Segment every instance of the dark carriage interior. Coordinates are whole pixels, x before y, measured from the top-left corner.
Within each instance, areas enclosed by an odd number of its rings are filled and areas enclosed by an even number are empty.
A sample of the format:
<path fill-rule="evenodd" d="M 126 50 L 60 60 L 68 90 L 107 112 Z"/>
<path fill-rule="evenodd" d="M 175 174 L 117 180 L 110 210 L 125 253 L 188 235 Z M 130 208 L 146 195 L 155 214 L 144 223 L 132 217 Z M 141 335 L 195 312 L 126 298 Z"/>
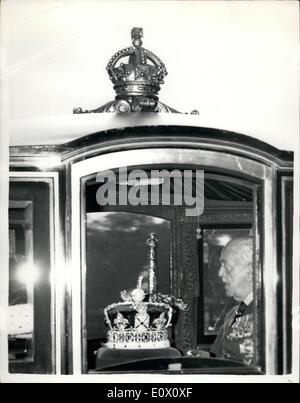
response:
<path fill-rule="evenodd" d="M 174 320 L 174 329 L 171 335 L 172 345 L 184 355 L 189 349 L 198 348 L 208 350 L 214 340 L 226 313 L 233 305 L 232 300 L 226 296 L 220 280 L 217 275 L 220 266 L 219 257 L 222 245 L 234 237 L 250 235 L 253 224 L 253 186 L 251 182 L 229 176 L 204 172 L 204 213 L 199 217 L 187 217 L 184 212 L 185 206 L 175 206 L 174 201 L 174 179 L 170 179 L 171 198 L 174 202 L 167 206 L 163 204 L 161 191 L 159 206 L 99 206 L 95 196 L 100 184 L 93 177 L 86 182 L 85 189 L 87 236 L 86 241 L 87 254 L 86 311 L 87 335 L 87 357 L 89 370 L 95 369 L 97 349 L 105 343 L 107 328 L 104 321 L 103 310 L 109 303 L 118 301 L 120 291 L 133 289 L 137 276 L 147 267 L 147 255 L 145 245 L 145 239 L 150 232 L 155 232 L 159 238 L 158 263 L 159 291 L 165 294 L 175 293 L 182 295 L 188 284 L 179 280 L 178 272 L 182 271 L 182 267 L 188 267 L 189 274 L 193 279 L 193 284 L 190 290 L 188 313 L 193 329 L 185 329 L 182 314 L 177 312 L 177 316 Z M 149 195 L 153 186 L 150 180 L 145 184 Z M 191 264 L 186 259 L 186 252 L 193 256 Z M 191 191 L 195 195 L 195 174 Z M 180 233 L 185 237 L 178 243 Z M 150 179 L 150 169 L 147 175 Z M 120 233 L 125 235 L 120 239 Z M 189 334 L 188 338 L 182 335 Z"/>

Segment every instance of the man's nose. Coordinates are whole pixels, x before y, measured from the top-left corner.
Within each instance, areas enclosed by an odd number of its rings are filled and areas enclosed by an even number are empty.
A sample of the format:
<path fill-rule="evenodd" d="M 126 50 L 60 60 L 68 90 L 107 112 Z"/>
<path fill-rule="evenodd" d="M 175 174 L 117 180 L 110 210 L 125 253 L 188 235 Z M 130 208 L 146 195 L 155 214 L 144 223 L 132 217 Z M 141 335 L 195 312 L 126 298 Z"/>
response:
<path fill-rule="evenodd" d="M 225 273 L 224 266 L 222 262 L 219 270 L 218 272 L 218 276 L 220 277 L 223 277 Z"/>

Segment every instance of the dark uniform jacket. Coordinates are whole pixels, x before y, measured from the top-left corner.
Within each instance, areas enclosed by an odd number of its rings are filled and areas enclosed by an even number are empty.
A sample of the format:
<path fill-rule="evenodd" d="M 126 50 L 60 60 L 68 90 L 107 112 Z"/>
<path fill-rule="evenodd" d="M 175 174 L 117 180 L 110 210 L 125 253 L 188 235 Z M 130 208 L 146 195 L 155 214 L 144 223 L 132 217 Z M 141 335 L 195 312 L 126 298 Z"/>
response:
<path fill-rule="evenodd" d="M 254 362 L 254 352 L 253 329 L 253 301 L 247 306 L 246 304 L 242 303 L 232 308 L 225 317 L 224 323 L 211 349 L 211 353 L 217 357 L 226 358 L 243 362 L 248 365 L 252 365 Z"/>

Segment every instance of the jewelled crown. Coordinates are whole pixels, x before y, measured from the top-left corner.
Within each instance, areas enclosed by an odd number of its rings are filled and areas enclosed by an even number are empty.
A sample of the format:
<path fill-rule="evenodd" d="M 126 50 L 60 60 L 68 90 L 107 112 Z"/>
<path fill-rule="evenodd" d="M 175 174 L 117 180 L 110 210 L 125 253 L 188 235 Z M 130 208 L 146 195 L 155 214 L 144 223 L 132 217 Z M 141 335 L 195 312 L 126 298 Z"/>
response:
<path fill-rule="evenodd" d="M 131 32 L 132 42 L 132 46 L 118 51 L 110 60 L 106 68 L 111 79 L 118 97 L 123 98 L 133 96 L 138 96 L 147 97 L 149 105 L 150 107 L 151 99 L 156 100 L 158 99 L 157 94 L 160 89 L 160 85 L 164 83 L 163 79 L 167 74 L 166 68 L 162 61 L 152 52 L 142 47 L 142 42 L 143 32 L 142 28 L 133 28 Z M 129 57 L 128 63 L 124 63 L 126 57 Z"/>
<path fill-rule="evenodd" d="M 157 292 L 157 285 L 156 272 L 157 268 L 156 257 L 156 251 L 158 244 L 155 234 L 152 233 L 146 243 L 149 249 L 148 288 L 146 293 L 142 286 L 143 280 L 143 276 L 138 277 L 137 287 L 130 293 L 122 290 L 121 295 L 122 302 L 115 303 L 108 306 L 104 309 L 105 320 L 109 328 L 106 346 L 113 349 L 147 349 L 166 348 L 170 346 L 169 335 L 168 329 L 171 325 L 173 310 L 173 305 L 181 309 L 186 309 L 186 306 L 181 299 L 161 294 Z"/>
<path fill-rule="evenodd" d="M 131 34 L 132 42 L 132 46 L 123 49 L 114 54 L 108 63 L 106 69 L 113 84 L 116 92 L 116 99 L 107 103 L 98 108 L 90 110 L 83 110 L 81 107 L 72 109 L 74 114 L 87 113 L 118 112 L 118 113 L 141 112 L 158 112 L 179 113 L 178 111 L 159 101 L 158 94 L 160 87 L 164 82 L 164 78 L 167 74 L 166 68 L 163 62 L 152 52 L 142 47 L 143 28 L 132 28 Z M 198 114 L 198 111 L 192 111 L 191 114 Z"/>

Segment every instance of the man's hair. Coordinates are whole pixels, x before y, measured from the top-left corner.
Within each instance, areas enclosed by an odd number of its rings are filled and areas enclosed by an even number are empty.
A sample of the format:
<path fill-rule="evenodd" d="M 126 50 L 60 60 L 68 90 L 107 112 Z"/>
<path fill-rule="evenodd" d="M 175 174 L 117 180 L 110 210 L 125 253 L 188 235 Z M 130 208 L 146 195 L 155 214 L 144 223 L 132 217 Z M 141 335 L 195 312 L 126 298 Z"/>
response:
<path fill-rule="evenodd" d="M 251 237 L 240 237 L 232 240 L 224 247 L 224 251 L 226 248 L 226 251 L 233 255 L 238 261 L 243 261 L 244 264 L 252 264 L 253 262 L 253 238 Z"/>

